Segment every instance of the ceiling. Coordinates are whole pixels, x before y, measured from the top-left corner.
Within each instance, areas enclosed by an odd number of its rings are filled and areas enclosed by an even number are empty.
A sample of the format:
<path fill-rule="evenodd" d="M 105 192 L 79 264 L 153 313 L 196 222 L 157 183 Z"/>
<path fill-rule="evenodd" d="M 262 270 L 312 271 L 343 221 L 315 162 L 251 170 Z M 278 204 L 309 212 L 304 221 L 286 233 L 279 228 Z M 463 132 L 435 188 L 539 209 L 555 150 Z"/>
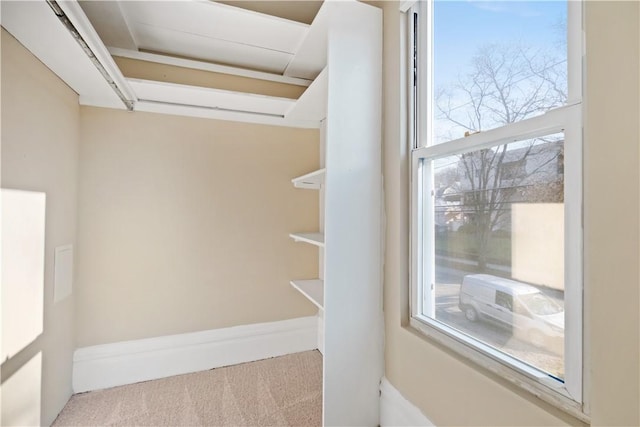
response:
<path fill-rule="evenodd" d="M 279 74 L 286 74 L 287 67 L 294 57 L 306 35 L 309 25 L 322 5 L 320 1 L 237 1 L 214 2 L 206 0 L 188 1 L 112 1 L 93 0 L 78 2 L 107 48 L 117 48 L 135 51 L 150 52 Z"/>
<path fill-rule="evenodd" d="M 321 73 L 326 66 L 327 36 L 332 5 L 318 2 L 242 2 L 242 8 L 207 0 L 153 1 L 58 0 L 50 2 L 38 1 L 2 1 L 1 25 L 77 93 L 81 105 L 285 126 L 318 128 L 323 117 L 326 98 L 326 73 Z M 164 66 L 249 79 L 251 88 L 220 86 L 169 80 Z M 305 88 L 299 99 L 252 92 L 258 81 Z M 152 75 L 131 76 L 123 73 L 118 64 L 128 58 L 159 72 Z M 299 21 L 313 19 L 313 26 Z"/>

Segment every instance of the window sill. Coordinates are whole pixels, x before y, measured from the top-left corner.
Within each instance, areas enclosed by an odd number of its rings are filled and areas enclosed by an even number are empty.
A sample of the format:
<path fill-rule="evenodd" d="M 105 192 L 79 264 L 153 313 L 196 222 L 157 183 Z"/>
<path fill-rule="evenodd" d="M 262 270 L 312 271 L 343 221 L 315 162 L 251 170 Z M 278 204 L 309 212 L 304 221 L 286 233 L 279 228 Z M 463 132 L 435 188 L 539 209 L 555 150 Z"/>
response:
<path fill-rule="evenodd" d="M 456 331 L 443 325 L 436 327 L 430 324 L 428 319 L 413 317 L 410 320 L 410 328 L 417 331 L 420 335 L 425 336 L 448 349 L 453 351 L 462 357 L 502 378 L 521 389 L 525 390 L 534 396 L 572 416 L 585 423 L 590 423 L 590 416 L 583 412 L 582 405 L 569 397 L 568 393 L 559 385 L 558 381 L 517 360 L 501 354 L 488 346 L 479 346 L 471 344 L 469 340 Z"/>

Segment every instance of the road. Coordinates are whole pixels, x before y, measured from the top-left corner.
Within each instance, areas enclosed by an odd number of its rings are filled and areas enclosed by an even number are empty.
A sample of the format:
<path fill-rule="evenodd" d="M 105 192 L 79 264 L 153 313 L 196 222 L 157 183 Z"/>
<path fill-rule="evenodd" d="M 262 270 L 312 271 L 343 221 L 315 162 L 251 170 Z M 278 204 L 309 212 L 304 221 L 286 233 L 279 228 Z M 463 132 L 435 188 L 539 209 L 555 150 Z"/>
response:
<path fill-rule="evenodd" d="M 560 378 L 564 377 L 563 356 L 552 351 L 536 347 L 529 343 L 514 336 L 509 329 L 496 323 L 489 321 L 469 322 L 458 307 L 459 291 L 463 277 L 470 272 L 442 266 L 436 266 L 436 319 L 454 328 L 518 358 L 527 362 Z"/>

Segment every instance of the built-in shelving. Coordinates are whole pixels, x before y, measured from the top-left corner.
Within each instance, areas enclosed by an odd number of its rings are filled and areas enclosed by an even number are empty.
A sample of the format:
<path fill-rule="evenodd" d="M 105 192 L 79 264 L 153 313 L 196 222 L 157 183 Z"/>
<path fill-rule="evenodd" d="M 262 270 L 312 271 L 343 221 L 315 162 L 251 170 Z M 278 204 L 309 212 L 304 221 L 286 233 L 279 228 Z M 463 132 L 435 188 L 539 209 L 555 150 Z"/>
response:
<path fill-rule="evenodd" d="M 296 178 L 292 179 L 292 182 L 295 188 L 308 189 L 320 189 L 324 185 L 324 181 L 326 170 L 327 169 L 323 168 Z"/>
<path fill-rule="evenodd" d="M 299 280 L 291 281 L 290 283 L 294 288 L 300 292 L 315 305 L 322 310 L 324 309 L 324 284 L 322 280 L 316 279 L 311 280 Z"/>
<path fill-rule="evenodd" d="M 290 236 L 294 241 L 308 243 L 320 247 L 324 247 L 324 234 L 319 232 L 315 233 L 291 233 Z"/>
<path fill-rule="evenodd" d="M 318 246 L 318 279 L 294 281 L 290 284 L 319 308 L 318 346 L 324 357 L 323 382 L 323 425 L 379 425 L 379 382 L 384 370 L 382 329 L 375 326 L 382 323 L 381 298 L 382 279 L 380 274 L 382 230 L 381 203 L 380 109 L 382 17 L 381 10 L 358 2 L 326 2 L 322 6 L 296 56 L 288 65 L 285 75 L 315 80 L 285 114 L 284 119 L 319 121 L 320 137 L 320 166 L 326 168 L 292 179 L 294 187 L 318 190 L 320 233 L 292 233 L 293 240 Z M 330 243 L 325 247 L 325 232 Z"/>

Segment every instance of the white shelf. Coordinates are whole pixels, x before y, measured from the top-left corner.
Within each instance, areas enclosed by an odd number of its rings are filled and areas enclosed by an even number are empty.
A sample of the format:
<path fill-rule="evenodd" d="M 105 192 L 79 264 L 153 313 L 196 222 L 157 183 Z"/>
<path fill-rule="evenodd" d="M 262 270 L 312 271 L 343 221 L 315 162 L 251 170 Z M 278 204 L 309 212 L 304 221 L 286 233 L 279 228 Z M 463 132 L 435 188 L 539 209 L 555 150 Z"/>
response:
<path fill-rule="evenodd" d="M 281 117 L 295 105 L 296 101 L 292 99 L 218 89 L 162 82 L 146 80 L 126 78 L 140 101 L 148 101 L 166 103 L 174 105 L 190 106 L 246 113 L 254 113 Z"/>
<path fill-rule="evenodd" d="M 292 178 L 292 182 L 295 188 L 310 189 L 320 189 L 324 184 L 326 169 L 325 168 L 318 170 L 293 179 Z"/>
<path fill-rule="evenodd" d="M 306 120 L 311 120 L 320 121 L 326 118 L 327 112 L 327 95 L 328 75 L 326 67 L 317 77 L 294 104 L 289 108 L 285 114 L 285 119 Z"/>
<path fill-rule="evenodd" d="M 324 247 L 324 233 L 291 233 L 290 236 L 294 241 L 299 242 L 303 242 L 307 243 L 321 247 Z"/>
<path fill-rule="evenodd" d="M 318 279 L 312 280 L 299 280 L 291 281 L 290 284 L 301 293 L 315 305 L 322 310 L 324 309 L 324 285 L 323 281 Z"/>

